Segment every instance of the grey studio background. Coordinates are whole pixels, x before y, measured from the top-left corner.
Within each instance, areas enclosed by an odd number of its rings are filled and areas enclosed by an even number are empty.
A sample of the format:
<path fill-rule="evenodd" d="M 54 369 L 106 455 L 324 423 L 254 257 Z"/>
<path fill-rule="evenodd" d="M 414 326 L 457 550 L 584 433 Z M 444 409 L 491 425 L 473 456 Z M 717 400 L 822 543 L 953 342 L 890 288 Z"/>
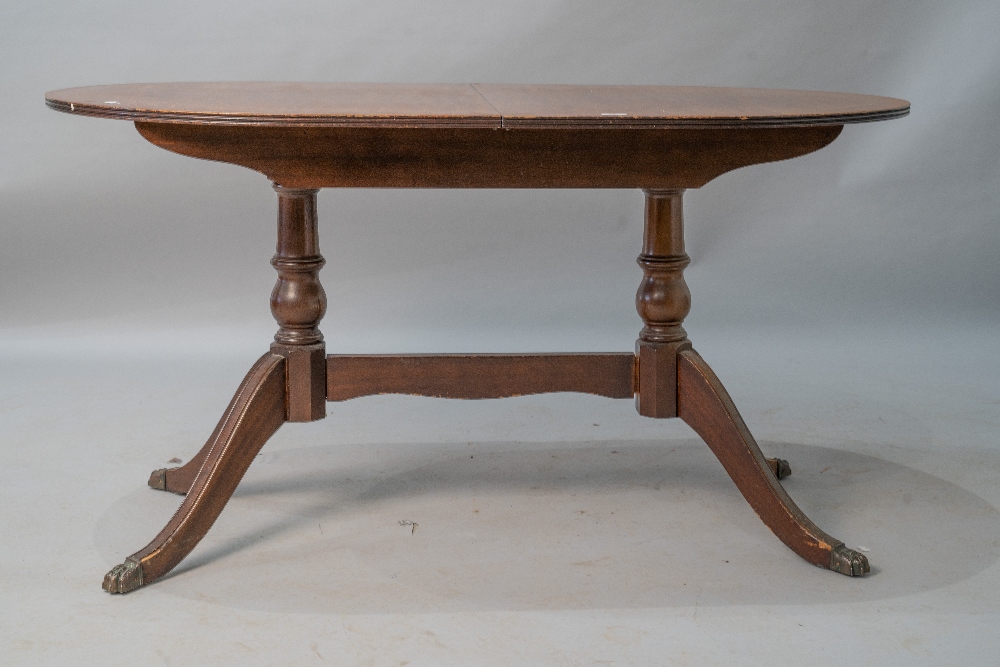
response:
<path fill-rule="evenodd" d="M 684 664 L 996 664 L 1000 543 L 1000 344 L 1000 228 L 997 211 L 1000 176 L 1000 6 L 990 2 L 231 2 L 7 2 L 0 9 L 0 340 L 0 663 L 13 664 L 679 665 Z M 72 117 L 44 109 L 46 90 L 104 83 L 187 80 L 270 80 L 666 84 L 818 89 L 895 96 L 913 102 L 904 120 L 847 127 L 831 146 L 804 158 L 735 171 L 686 196 L 692 340 L 723 380 L 764 450 L 791 459 L 790 494 L 817 523 L 850 544 L 869 547 L 874 576 L 857 581 L 811 568 L 780 544 L 753 515 L 702 443 L 682 424 L 641 419 L 628 402 L 562 394 L 477 403 L 381 396 L 332 405 L 324 423 L 285 426 L 267 446 L 211 533 L 173 576 L 137 593 L 112 599 L 99 588 L 102 573 L 150 540 L 180 499 L 144 488 L 148 471 L 197 452 L 251 363 L 269 343 L 275 198 L 264 177 L 248 170 L 176 156 L 145 143 L 129 123 Z M 324 191 L 318 205 L 329 309 L 322 326 L 330 352 L 593 351 L 630 350 L 640 325 L 632 301 L 638 282 L 643 196 L 627 191 Z"/>

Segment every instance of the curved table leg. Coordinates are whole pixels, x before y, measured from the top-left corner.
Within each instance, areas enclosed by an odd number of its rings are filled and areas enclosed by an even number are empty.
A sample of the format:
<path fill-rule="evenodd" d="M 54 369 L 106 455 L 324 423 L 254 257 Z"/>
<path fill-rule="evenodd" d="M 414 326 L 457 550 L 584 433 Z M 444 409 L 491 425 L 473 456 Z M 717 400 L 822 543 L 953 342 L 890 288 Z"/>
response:
<path fill-rule="evenodd" d="M 196 545 L 208 531 L 228 501 L 259 450 L 286 419 L 286 358 L 269 352 L 259 359 L 243 381 L 211 438 L 196 458 L 182 469 L 194 470 L 193 479 L 187 489 L 180 484 L 175 488 L 187 490 L 187 495 L 172 519 L 146 547 L 127 558 L 124 563 L 113 568 L 104 578 L 103 588 L 111 593 L 126 593 L 161 577 L 177 565 Z"/>
<path fill-rule="evenodd" d="M 824 532 L 802 513 L 779 483 L 775 471 L 782 472 L 780 459 L 773 465 L 764 457 L 722 384 L 704 360 L 693 349 L 679 352 L 677 359 L 677 395 L 678 415 L 698 433 L 713 451 L 748 502 L 768 527 L 792 550 L 811 563 L 851 576 L 862 576 L 871 570 L 867 558 Z"/>

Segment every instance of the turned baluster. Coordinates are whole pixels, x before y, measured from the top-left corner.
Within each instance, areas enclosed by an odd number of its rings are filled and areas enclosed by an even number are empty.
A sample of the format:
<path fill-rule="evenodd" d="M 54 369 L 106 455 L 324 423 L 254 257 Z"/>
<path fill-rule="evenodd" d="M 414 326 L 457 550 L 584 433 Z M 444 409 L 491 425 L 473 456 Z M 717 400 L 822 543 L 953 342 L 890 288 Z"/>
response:
<path fill-rule="evenodd" d="M 278 195 L 278 228 L 276 252 L 271 261 L 279 276 L 271 295 L 271 312 L 279 326 L 271 350 L 287 358 L 287 421 L 311 421 L 325 417 L 326 391 L 326 371 L 325 346 L 318 325 L 326 310 L 326 295 L 319 279 L 319 272 L 325 263 L 319 249 L 316 201 L 317 190 L 288 188 L 275 184 L 274 188 Z"/>
<path fill-rule="evenodd" d="M 690 261 L 684 246 L 682 207 L 683 190 L 646 190 L 644 235 L 642 252 L 637 260 L 644 274 L 636 296 L 636 308 L 644 323 L 636 347 L 638 378 L 635 406 L 641 415 L 664 418 L 677 416 L 677 353 L 690 347 L 682 322 L 690 310 L 691 302 L 689 290 L 683 276 L 683 271 Z"/>

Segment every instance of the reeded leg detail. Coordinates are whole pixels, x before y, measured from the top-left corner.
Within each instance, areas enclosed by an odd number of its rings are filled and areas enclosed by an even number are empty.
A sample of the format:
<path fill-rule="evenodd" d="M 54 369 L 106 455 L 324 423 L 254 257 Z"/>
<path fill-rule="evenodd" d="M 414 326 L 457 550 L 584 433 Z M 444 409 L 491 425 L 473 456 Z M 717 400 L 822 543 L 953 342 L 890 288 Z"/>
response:
<path fill-rule="evenodd" d="M 870 571 L 867 559 L 824 532 L 802 513 L 778 482 L 783 461 L 776 459 L 773 465 L 765 459 L 724 387 L 704 360 L 693 349 L 679 352 L 677 363 L 678 399 L 678 415 L 698 433 L 714 452 L 744 497 L 763 521 L 788 547 L 813 564 L 852 576 L 862 576 Z"/>
<path fill-rule="evenodd" d="M 105 576 L 103 588 L 111 593 L 125 593 L 152 582 L 169 572 L 192 550 L 208 531 L 226 504 L 259 450 L 286 419 L 286 359 L 281 355 L 269 353 L 262 356 L 247 375 L 230 404 L 212 438 L 203 450 L 204 458 L 184 500 L 172 519 L 146 547 L 128 558 Z M 166 478 L 168 484 L 171 478 L 169 469 Z"/>

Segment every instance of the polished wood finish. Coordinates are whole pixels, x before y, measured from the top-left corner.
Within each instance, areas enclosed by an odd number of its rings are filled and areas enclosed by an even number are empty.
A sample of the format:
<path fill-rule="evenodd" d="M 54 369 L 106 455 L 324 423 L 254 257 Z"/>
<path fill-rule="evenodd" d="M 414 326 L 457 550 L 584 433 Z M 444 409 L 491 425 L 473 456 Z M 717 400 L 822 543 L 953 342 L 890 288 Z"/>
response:
<path fill-rule="evenodd" d="M 144 121 L 242 125 L 352 127 L 517 127 L 577 129 L 599 126 L 651 127 L 658 129 L 721 126 L 738 127 L 769 127 L 833 125 L 890 119 L 906 115 L 910 103 L 900 99 L 847 93 L 741 88 L 610 85 L 432 84 L 297 82 L 200 82 L 190 83 L 122 84 L 57 90 L 46 94 L 46 104 L 59 111 L 98 117 Z"/>
<path fill-rule="evenodd" d="M 325 346 L 318 326 L 326 310 L 326 295 L 318 275 L 325 262 L 320 253 L 315 189 L 296 189 L 273 185 L 278 197 L 278 223 L 276 253 L 271 261 L 278 274 L 278 279 L 273 289 L 270 302 L 272 314 L 279 325 L 271 351 L 286 358 L 287 382 L 287 420 L 295 422 L 306 422 L 325 418 L 326 386 Z"/>
<path fill-rule="evenodd" d="M 839 564 L 837 558 L 846 558 L 857 563 L 857 571 L 844 574 L 864 574 L 870 569 L 864 555 L 845 548 L 843 543 L 824 532 L 803 514 L 780 484 L 770 463 L 764 457 L 727 392 L 712 370 L 694 350 L 685 350 L 678 355 L 677 365 L 678 397 L 678 416 L 694 429 L 711 448 L 744 497 L 762 520 L 789 548 L 809 562 L 825 568 L 835 569 Z M 775 469 L 782 463 L 775 460 Z"/>
<path fill-rule="evenodd" d="M 67 89 L 47 93 L 48 106 L 68 113 L 133 120 L 142 136 L 157 146 L 183 155 L 238 164 L 263 173 L 274 182 L 290 188 L 357 187 L 538 188 L 696 188 L 735 168 L 800 156 L 821 148 L 835 139 L 843 125 L 907 115 L 910 104 L 898 99 L 854 94 L 748 89 L 646 86 L 547 86 L 482 84 L 182 83 L 174 84 L 134 84 Z"/>
<path fill-rule="evenodd" d="M 326 262 L 319 251 L 318 228 L 316 209 L 316 189 L 295 189 L 274 185 L 279 201 L 276 255 L 270 261 L 278 273 L 278 280 L 271 294 L 271 313 L 280 326 L 274 340 L 281 345 L 309 345 L 323 342 L 323 337 L 317 326 L 326 312 L 326 295 L 319 279 L 319 271 Z"/>
<path fill-rule="evenodd" d="M 645 220 L 642 252 L 637 260 L 644 273 L 636 297 L 637 311 L 644 324 L 636 344 L 636 354 L 638 362 L 638 391 L 636 397 L 636 409 L 643 416 L 663 418 L 677 417 L 676 362 L 678 353 L 691 347 L 682 323 L 691 308 L 691 296 L 682 272 L 690 262 L 684 243 L 681 190 L 646 190 L 645 195 Z"/>
<path fill-rule="evenodd" d="M 45 96 L 49 107 L 75 114 L 131 120 L 145 139 L 174 153 L 244 166 L 268 176 L 278 195 L 278 239 L 273 264 L 279 275 L 270 304 L 279 327 L 270 351 L 251 370 L 207 444 L 184 467 L 154 471 L 149 486 L 186 495 L 176 515 L 152 542 L 106 575 L 104 589 L 124 593 L 162 577 L 192 549 L 216 519 L 258 450 L 283 422 L 323 419 L 328 402 L 387 392 L 456 398 L 495 398 L 542 392 L 575 391 L 617 398 L 635 397 L 639 414 L 658 418 L 681 417 L 704 439 L 761 519 L 788 546 L 811 563 L 856 577 L 869 571 L 868 559 L 820 530 L 796 506 L 777 480 L 791 473 L 787 460 L 765 459 L 718 378 L 692 348 L 682 324 L 691 302 L 683 271 L 689 262 L 684 245 L 682 194 L 738 167 L 806 155 L 834 141 L 846 124 L 906 116 L 910 104 L 898 99 L 834 93 L 642 86 L 581 86 L 470 84 L 199 83 L 104 86 L 55 91 Z M 326 355 L 319 324 L 327 304 L 319 274 L 324 262 L 319 248 L 315 189 L 323 187 L 576 188 L 643 188 L 646 199 L 644 238 L 638 261 L 643 273 L 635 304 L 643 323 L 634 354 L 374 355 Z"/>
<path fill-rule="evenodd" d="M 326 387 L 326 359 L 323 345 L 288 346 L 272 344 L 270 353 L 285 358 L 285 421 L 294 422 L 314 421 L 325 417 Z M 224 418 L 219 423 L 206 443 L 197 454 L 184 465 L 174 468 L 159 469 L 152 472 L 147 484 L 152 488 L 183 495 L 189 492 L 203 464 L 220 437 L 220 431 L 227 423 Z"/>
<path fill-rule="evenodd" d="M 486 399 L 555 392 L 573 392 L 593 394 L 613 398 L 631 398 L 634 393 L 634 357 L 631 353 L 581 354 L 378 355 L 329 355 L 328 360 L 328 401 L 341 401 L 374 394 L 405 394 L 458 399 Z"/>
<path fill-rule="evenodd" d="M 325 348 L 318 325 L 326 310 L 326 297 L 318 275 L 325 261 L 319 251 L 318 228 L 316 209 L 316 190 L 299 190 L 274 186 L 278 199 L 278 211 L 276 252 L 271 262 L 279 275 L 271 296 L 271 311 L 279 326 L 270 352 L 285 358 L 285 420 L 293 422 L 308 422 L 324 418 L 326 414 L 326 371 Z M 187 494 L 219 434 L 221 423 L 203 447 L 187 464 L 180 467 L 154 470 L 147 482 L 150 487 L 183 495 Z"/>
<path fill-rule="evenodd" d="M 327 364 L 324 344 L 302 345 L 282 345 L 274 342 L 271 346 L 271 352 L 284 356 L 287 361 L 287 420 L 291 422 L 307 422 L 323 419 L 326 415 Z"/>
<path fill-rule="evenodd" d="M 211 124 L 346 127 L 501 127 L 501 115 L 469 84 L 401 84 L 302 82 L 192 82 L 186 83 L 124 84 L 65 89 L 46 94 L 46 105 L 57 110 L 75 114 L 124 120 Z"/>
<path fill-rule="evenodd" d="M 149 142 L 177 154 L 241 165 L 259 172 L 275 182 L 291 188 L 349 187 L 460 188 L 698 188 L 727 171 L 745 166 L 802 156 L 826 146 L 837 137 L 843 126 L 744 129 L 627 129 L 612 127 L 597 129 L 505 129 L 347 128 L 185 125 L 169 123 L 137 122 L 135 127 Z"/>
<path fill-rule="evenodd" d="M 907 113 L 909 103 L 900 99 L 843 93 L 770 89 L 613 85 L 589 86 L 570 85 L 474 84 L 476 88 L 502 116 L 504 127 L 556 128 L 606 126 L 637 128 L 740 127 L 767 127 L 837 125 L 895 118 Z"/>
<path fill-rule="evenodd" d="M 285 420 L 285 358 L 268 352 L 257 362 L 247 375 L 222 418 L 212 440 L 207 443 L 200 467 L 178 511 L 158 535 L 144 548 L 130 556 L 123 564 L 113 569 L 105 578 L 103 586 L 108 592 L 123 593 L 156 580 L 171 570 L 189 553 L 208 531 L 226 504 L 259 450 Z"/>

